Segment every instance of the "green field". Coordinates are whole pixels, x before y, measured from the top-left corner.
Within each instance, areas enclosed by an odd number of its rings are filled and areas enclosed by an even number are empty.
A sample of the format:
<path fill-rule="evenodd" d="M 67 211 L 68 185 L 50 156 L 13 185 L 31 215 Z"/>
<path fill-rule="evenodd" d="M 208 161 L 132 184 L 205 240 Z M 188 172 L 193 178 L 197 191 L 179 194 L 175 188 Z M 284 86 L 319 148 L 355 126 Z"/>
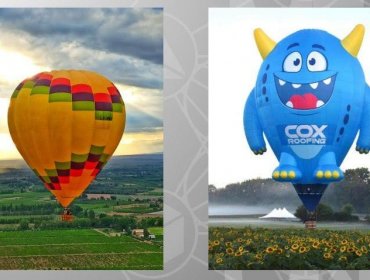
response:
<path fill-rule="evenodd" d="M 0 269 L 108 269 L 161 270 L 163 267 L 163 252 L 160 246 L 137 240 L 129 236 L 120 236 L 114 237 L 106 235 L 93 229 L 79 229 L 77 230 L 56 230 L 34 231 L 8 232 L 0 232 Z"/>

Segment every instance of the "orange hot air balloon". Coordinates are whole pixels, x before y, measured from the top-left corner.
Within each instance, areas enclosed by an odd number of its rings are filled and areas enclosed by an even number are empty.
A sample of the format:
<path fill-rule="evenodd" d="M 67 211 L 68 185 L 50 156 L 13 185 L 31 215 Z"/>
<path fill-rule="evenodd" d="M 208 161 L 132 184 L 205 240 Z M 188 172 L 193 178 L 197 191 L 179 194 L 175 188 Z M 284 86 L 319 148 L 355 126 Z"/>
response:
<path fill-rule="evenodd" d="M 58 71 L 43 72 L 21 82 L 12 95 L 8 112 L 8 124 L 11 136 L 18 150 L 30 167 L 65 209 L 65 213 L 69 213 L 67 208 L 74 199 L 81 195 L 102 169 L 110 158 L 117 147 L 123 134 L 125 125 L 125 106 L 119 92 L 113 83 L 101 75 L 90 71 L 76 70 L 62 70 Z"/>

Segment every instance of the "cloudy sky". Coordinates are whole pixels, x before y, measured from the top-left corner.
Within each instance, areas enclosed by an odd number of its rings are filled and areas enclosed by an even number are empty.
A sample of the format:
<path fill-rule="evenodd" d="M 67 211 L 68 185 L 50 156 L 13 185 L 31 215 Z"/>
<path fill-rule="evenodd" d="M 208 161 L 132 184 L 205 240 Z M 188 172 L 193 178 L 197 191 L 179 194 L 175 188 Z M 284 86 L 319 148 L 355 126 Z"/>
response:
<path fill-rule="evenodd" d="M 300 8 L 278 9 L 232 8 L 212 8 L 209 14 L 209 183 L 219 187 L 257 177 L 266 178 L 271 177 L 272 172 L 279 164 L 270 147 L 263 156 L 256 156 L 250 151 L 244 134 L 243 121 L 243 112 L 246 99 L 255 84 L 258 71 L 262 62 L 261 57 L 254 42 L 253 30 L 260 26 L 271 38 L 277 42 L 292 33 L 300 29 L 314 28 L 326 30 L 339 38 L 343 38 L 359 23 L 364 24 L 366 31 L 362 46 L 358 56 L 364 70 L 367 84 L 370 80 L 370 9 L 304 9 Z M 357 167 L 370 167 L 370 155 L 361 155 L 355 151 L 355 147 L 352 146 L 341 167 L 344 170 Z"/>
<path fill-rule="evenodd" d="M 10 137 L 7 125 L 7 110 L 10 97 L 15 87 L 25 78 L 42 71 L 54 69 L 86 69 L 98 72 L 109 78 L 118 87 L 125 102 L 127 114 L 125 134 L 115 154 L 136 154 L 156 152 L 163 152 L 163 123 L 162 119 L 163 97 L 163 20 L 161 9 L 128 9 L 0 9 L 0 154 L 0 159 L 18 158 L 20 157 Z"/>

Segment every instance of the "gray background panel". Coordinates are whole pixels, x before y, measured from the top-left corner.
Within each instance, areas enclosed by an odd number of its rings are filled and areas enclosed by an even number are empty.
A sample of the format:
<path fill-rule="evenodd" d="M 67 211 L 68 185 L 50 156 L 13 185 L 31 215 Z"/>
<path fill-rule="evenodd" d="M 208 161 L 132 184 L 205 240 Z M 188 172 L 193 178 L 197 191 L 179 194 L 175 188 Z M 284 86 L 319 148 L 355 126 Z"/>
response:
<path fill-rule="evenodd" d="M 328 280 L 332 279 L 347 280 L 369 279 L 370 271 L 209 271 L 207 262 L 208 232 L 207 224 L 208 214 L 207 202 L 208 160 L 207 152 L 208 134 L 208 7 L 370 7 L 370 0 L 214 0 L 170 0 L 166 1 L 144 0 L 121 1 L 117 0 L 32 0 L 0 0 L 0 6 L 5 7 L 164 7 L 164 141 L 165 229 L 165 271 L 4 271 L 0 272 L 0 279 L 14 279 L 43 280 L 50 279 L 89 280 L 106 279 L 113 280 L 130 279 L 187 279 L 237 280 L 241 279 L 298 280 Z"/>

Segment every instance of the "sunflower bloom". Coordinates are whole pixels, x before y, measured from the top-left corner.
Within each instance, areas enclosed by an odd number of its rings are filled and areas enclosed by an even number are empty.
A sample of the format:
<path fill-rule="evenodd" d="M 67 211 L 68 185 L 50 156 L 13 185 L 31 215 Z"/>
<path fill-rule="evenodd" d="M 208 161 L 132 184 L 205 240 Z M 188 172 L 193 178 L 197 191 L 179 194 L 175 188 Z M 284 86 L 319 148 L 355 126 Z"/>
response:
<path fill-rule="evenodd" d="M 274 252 L 274 248 L 272 247 L 267 247 L 265 250 L 266 253 L 270 254 Z"/>
<path fill-rule="evenodd" d="M 326 253 L 322 256 L 326 259 L 331 259 L 332 257 L 332 255 L 330 253 Z"/>
<path fill-rule="evenodd" d="M 234 250 L 231 248 L 227 248 L 226 252 L 229 256 L 230 255 L 234 253 Z"/>
<path fill-rule="evenodd" d="M 221 258 L 217 258 L 216 263 L 219 264 L 223 262 L 223 259 Z"/>

